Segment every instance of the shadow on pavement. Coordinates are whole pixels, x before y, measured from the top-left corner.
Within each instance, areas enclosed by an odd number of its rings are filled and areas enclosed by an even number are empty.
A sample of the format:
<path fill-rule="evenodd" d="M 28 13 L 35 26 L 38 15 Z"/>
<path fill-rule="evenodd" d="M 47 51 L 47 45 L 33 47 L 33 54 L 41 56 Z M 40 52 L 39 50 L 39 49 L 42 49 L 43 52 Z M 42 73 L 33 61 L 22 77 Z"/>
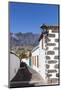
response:
<path fill-rule="evenodd" d="M 34 86 L 34 84 L 29 84 L 29 80 L 30 81 L 32 77 L 32 73 L 28 70 L 27 64 L 23 62 L 22 63 L 21 61 L 20 68 L 15 76 L 10 82 L 10 87 L 21 87 L 28 86 L 26 87 L 30 86 Z M 16 84 L 16 82 L 17 82 L 17 83 Z M 18 84 L 18 82 L 19 82 L 19 83 Z"/>

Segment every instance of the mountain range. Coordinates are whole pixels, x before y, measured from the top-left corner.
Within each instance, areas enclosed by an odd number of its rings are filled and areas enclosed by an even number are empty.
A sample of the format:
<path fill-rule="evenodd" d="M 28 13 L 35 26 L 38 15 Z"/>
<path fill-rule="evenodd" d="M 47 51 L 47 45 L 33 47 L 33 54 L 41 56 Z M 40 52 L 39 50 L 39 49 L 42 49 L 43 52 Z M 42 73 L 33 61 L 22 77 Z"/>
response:
<path fill-rule="evenodd" d="M 23 32 L 14 33 L 10 32 L 10 47 L 13 48 L 11 47 L 22 46 L 31 46 L 36 47 L 34 46 L 38 45 L 38 40 L 40 35 L 39 34 L 31 33 L 33 32 L 21 33 Z"/>

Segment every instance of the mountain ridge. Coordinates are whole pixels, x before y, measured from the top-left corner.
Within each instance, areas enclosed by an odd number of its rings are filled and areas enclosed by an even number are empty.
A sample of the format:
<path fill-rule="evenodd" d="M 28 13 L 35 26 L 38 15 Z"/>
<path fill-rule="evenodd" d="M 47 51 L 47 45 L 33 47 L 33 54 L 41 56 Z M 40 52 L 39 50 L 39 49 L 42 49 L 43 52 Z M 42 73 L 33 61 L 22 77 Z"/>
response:
<path fill-rule="evenodd" d="M 38 44 L 38 40 L 40 35 L 39 34 L 30 32 L 24 33 L 21 32 L 15 33 L 10 32 L 10 47 L 13 48 L 11 47 L 22 46 L 28 46 L 26 45 L 31 46 L 36 46 Z"/>

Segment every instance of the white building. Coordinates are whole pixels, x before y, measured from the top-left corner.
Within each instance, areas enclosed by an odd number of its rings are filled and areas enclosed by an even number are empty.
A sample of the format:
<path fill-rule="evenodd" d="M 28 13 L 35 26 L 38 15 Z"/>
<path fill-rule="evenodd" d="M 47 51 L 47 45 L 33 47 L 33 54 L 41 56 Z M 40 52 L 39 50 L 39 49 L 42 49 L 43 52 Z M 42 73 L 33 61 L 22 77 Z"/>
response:
<path fill-rule="evenodd" d="M 38 70 L 39 66 L 39 45 L 35 47 L 32 51 L 32 68 L 39 72 L 39 68 Z"/>
<path fill-rule="evenodd" d="M 37 72 L 38 71 L 45 81 L 46 81 L 50 84 L 59 84 L 59 54 L 58 50 L 59 46 L 59 27 L 57 26 L 50 26 L 42 25 L 41 27 L 43 30 L 43 32 L 40 36 L 39 41 L 39 45 L 35 47 L 32 51 L 32 64 L 33 70 L 34 68 Z"/>
<path fill-rule="evenodd" d="M 44 43 L 45 45 L 44 40 L 44 35 L 43 38 L 39 41 L 39 45 L 35 47 L 32 51 L 32 68 L 36 70 L 43 78 L 46 82 L 45 68 L 45 60 L 46 62 L 45 53 L 45 47 Z"/>
<path fill-rule="evenodd" d="M 20 59 L 16 56 L 14 52 L 10 52 L 10 56 L 9 67 L 9 71 L 10 69 L 9 74 L 9 80 L 12 80 L 14 76 L 15 76 L 17 72 L 20 67 Z"/>

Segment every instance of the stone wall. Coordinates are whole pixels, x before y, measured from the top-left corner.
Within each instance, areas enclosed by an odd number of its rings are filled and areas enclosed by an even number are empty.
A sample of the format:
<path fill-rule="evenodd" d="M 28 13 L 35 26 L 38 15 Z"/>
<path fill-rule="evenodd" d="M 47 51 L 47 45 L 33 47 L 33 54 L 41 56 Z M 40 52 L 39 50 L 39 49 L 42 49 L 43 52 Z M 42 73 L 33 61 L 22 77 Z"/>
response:
<path fill-rule="evenodd" d="M 57 27 L 51 27 L 53 28 L 48 28 L 48 32 L 47 41 L 46 45 L 47 43 L 46 48 L 46 54 L 45 52 L 46 56 L 46 77 L 48 81 L 48 84 L 52 84 L 50 85 L 55 84 L 59 84 L 59 52 L 58 54 L 59 48 L 59 42 L 58 29 Z"/>

